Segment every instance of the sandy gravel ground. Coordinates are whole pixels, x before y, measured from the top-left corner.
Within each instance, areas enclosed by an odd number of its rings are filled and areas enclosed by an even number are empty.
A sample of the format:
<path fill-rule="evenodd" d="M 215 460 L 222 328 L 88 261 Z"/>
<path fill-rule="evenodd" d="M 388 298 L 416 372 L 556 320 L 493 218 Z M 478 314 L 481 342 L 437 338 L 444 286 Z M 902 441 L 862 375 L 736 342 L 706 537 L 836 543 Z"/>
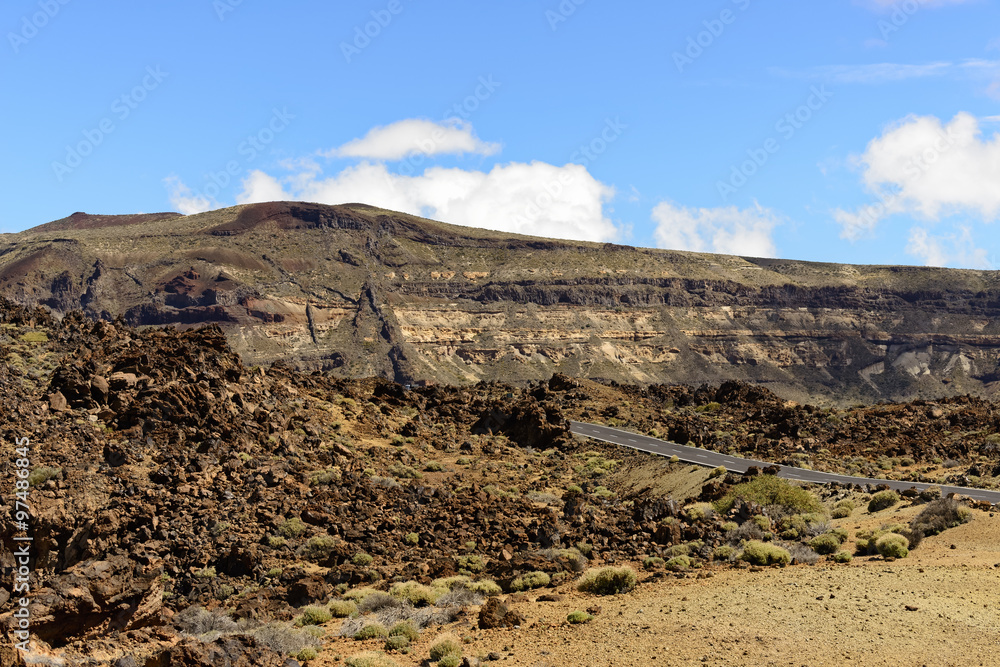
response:
<path fill-rule="evenodd" d="M 908 558 L 887 563 L 880 558 L 856 558 L 851 564 L 839 565 L 822 560 L 813 565 L 760 570 L 716 569 L 709 578 L 641 575 L 641 584 L 632 594 L 602 598 L 580 594 L 567 585 L 558 590 L 565 600 L 552 603 L 535 602 L 536 594 L 514 604 L 529 620 L 518 630 L 480 631 L 475 627 L 476 609 L 448 629 L 468 639 L 465 655 L 483 657 L 494 651 L 502 659 L 484 664 L 594 667 L 668 665 L 780 665 L 812 667 L 843 664 L 952 666 L 1000 664 L 1000 517 L 978 511 L 973 522 L 925 540 Z M 854 517 L 834 522 L 852 531 L 896 521 L 909 521 L 918 507 L 870 514 L 859 509 Z M 333 658 L 382 647 L 375 643 L 338 640 L 326 646 L 315 664 L 336 664 Z M 436 633 L 426 633 L 409 656 L 392 655 L 400 666 L 421 664 Z M 564 622 L 568 613 L 596 605 L 603 610 L 590 624 L 575 627 Z"/>

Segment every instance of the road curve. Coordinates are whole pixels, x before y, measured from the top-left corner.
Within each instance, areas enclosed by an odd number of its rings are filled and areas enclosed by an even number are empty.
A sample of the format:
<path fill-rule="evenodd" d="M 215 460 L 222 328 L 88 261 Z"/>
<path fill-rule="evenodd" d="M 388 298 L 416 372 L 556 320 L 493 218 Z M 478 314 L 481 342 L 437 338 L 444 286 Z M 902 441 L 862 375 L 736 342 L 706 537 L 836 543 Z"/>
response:
<path fill-rule="evenodd" d="M 752 466 L 763 468 L 776 464 L 733 456 L 695 447 L 686 446 L 606 426 L 570 421 L 570 431 L 575 434 L 666 457 L 677 456 L 681 461 L 715 468 L 721 466 L 734 473 L 742 473 Z M 848 476 L 784 466 L 780 466 L 778 477 L 810 483 L 870 484 L 874 485 L 883 484 L 898 491 L 914 488 L 921 490 L 934 486 L 940 488 L 943 495 L 954 493 L 995 504 L 1000 503 L 1000 492 L 972 488 Z"/>

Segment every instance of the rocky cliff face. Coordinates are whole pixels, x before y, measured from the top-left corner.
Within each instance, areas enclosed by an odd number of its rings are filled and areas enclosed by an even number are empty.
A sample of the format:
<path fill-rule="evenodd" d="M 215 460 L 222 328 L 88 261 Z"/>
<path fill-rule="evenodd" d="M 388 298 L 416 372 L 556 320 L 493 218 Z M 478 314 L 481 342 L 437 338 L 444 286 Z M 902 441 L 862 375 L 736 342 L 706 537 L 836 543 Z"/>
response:
<path fill-rule="evenodd" d="M 266 364 L 280 359 L 300 369 L 321 369 L 341 377 L 383 376 L 402 382 L 472 383 L 481 380 L 528 381 L 557 373 L 632 383 L 702 383 L 736 379 L 763 383 L 785 397 L 843 402 L 991 393 L 1000 375 L 1000 282 L 996 273 L 896 267 L 865 267 L 719 256 L 532 238 L 449 225 L 361 205 L 328 206 L 300 203 L 272 203 L 237 207 L 199 215 L 89 216 L 81 213 L 19 234 L 0 236 L 0 293 L 23 303 L 45 305 L 59 315 L 79 308 L 91 317 L 142 326 L 219 324 L 247 363 Z"/>

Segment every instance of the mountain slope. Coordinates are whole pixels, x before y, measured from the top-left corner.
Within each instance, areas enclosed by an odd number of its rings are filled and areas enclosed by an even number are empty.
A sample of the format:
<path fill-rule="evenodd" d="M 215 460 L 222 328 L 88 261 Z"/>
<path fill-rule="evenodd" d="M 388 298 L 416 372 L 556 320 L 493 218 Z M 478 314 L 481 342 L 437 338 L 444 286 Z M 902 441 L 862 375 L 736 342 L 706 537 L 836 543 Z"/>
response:
<path fill-rule="evenodd" d="M 122 318 L 130 324 L 191 326 L 217 322 L 247 362 L 261 364 L 281 359 L 301 369 L 322 369 L 343 377 L 379 375 L 403 382 L 467 383 L 482 380 L 524 381 L 549 377 L 554 373 L 635 383 L 661 382 L 698 383 L 737 379 L 764 383 L 783 396 L 841 402 L 989 393 L 1000 376 L 1000 281 L 997 273 L 904 267 L 869 267 L 720 256 L 528 237 L 450 225 L 359 204 L 338 206 L 279 202 L 235 207 L 197 215 L 75 216 L 20 233 L 0 236 L 0 293 L 26 304 L 40 303 L 61 314 L 79 308 L 92 318 Z"/>

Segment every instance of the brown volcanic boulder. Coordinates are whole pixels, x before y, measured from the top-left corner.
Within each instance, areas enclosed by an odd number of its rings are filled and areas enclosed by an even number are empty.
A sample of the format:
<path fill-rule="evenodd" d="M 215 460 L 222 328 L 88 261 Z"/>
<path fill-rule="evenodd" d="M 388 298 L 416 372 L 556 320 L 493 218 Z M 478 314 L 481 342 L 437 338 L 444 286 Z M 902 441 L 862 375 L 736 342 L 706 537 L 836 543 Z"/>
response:
<path fill-rule="evenodd" d="M 109 560 L 83 562 L 52 578 L 34 596 L 32 607 L 32 631 L 40 639 L 57 645 L 79 635 L 96 631 L 121 631 L 163 624 L 163 588 L 155 567 L 146 572 L 135 570 L 122 556 Z"/>
<path fill-rule="evenodd" d="M 524 618 L 520 613 L 515 610 L 511 610 L 502 602 L 497 598 L 493 597 L 488 600 L 481 609 L 478 618 L 478 627 L 481 629 L 491 629 L 520 626 L 524 622 Z"/>
<path fill-rule="evenodd" d="M 270 648 L 261 645 L 252 637 L 240 635 L 222 637 L 208 644 L 193 638 L 186 639 L 150 658 L 145 662 L 145 667 L 285 667 L 298 666 L 297 661 L 288 661 Z"/>

